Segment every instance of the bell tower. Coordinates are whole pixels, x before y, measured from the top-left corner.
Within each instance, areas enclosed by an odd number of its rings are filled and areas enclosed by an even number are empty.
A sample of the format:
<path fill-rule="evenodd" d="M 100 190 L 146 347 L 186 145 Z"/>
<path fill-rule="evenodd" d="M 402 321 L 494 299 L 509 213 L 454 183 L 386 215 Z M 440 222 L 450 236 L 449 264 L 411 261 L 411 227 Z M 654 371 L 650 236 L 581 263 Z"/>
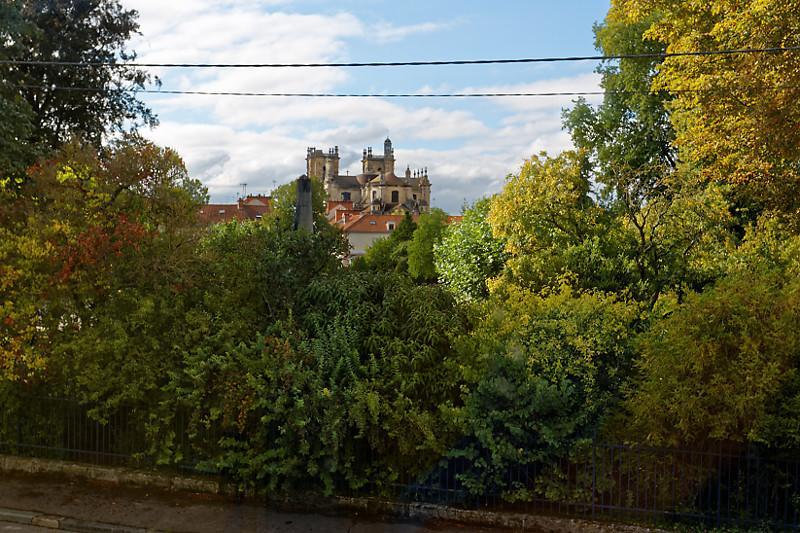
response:
<path fill-rule="evenodd" d="M 384 143 L 384 170 L 386 174 L 394 173 L 395 165 L 395 161 L 393 149 L 391 140 L 387 137 Z"/>
<path fill-rule="evenodd" d="M 324 181 L 329 178 L 335 178 L 339 173 L 339 147 L 335 146 L 326 152 L 315 147 L 311 147 L 307 148 L 307 171 L 306 176 L 316 178 Z"/>

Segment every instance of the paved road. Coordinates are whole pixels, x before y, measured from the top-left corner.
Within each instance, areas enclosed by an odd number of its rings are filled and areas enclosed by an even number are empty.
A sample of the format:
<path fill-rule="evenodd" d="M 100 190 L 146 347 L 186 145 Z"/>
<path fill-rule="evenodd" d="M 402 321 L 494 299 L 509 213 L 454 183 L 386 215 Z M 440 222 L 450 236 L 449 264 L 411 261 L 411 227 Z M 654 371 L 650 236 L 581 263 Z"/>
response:
<path fill-rule="evenodd" d="M 145 489 L 125 488 L 99 482 L 78 482 L 52 477 L 27 476 L 3 474 L 0 484 L 0 507 L 40 512 L 85 520 L 182 533 L 243 532 L 276 533 L 320 533 L 325 532 L 376 533 L 453 533 L 503 531 L 495 529 L 484 529 L 452 523 L 432 522 L 423 524 L 394 522 L 377 517 L 356 515 L 336 516 L 282 512 L 267 509 L 261 505 L 238 504 L 217 496 L 182 494 Z M 1 524 L 0 533 L 17 531 L 26 533 L 48 531 L 37 528 Z"/>

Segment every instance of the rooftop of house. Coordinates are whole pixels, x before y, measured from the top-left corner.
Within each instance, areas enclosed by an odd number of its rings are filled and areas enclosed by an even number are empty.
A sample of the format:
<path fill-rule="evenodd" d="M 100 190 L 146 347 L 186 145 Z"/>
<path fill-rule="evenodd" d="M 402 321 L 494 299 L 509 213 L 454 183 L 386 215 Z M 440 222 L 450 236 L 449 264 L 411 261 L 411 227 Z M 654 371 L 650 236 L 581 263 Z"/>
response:
<path fill-rule="evenodd" d="M 389 225 L 393 224 L 393 229 L 397 227 L 404 219 L 405 215 L 392 215 L 368 213 L 355 216 L 343 225 L 342 231 L 346 233 L 389 233 L 391 230 Z M 412 219 L 417 220 L 419 216 L 412 216 Z"/>
<path fill-rule="evenodd" d="M 212 224 L 226 222 L 233 220 L 257 220 L 271 212 L 271 197 L 263 195 L 248 195 L 247 197 L 241 198 L 234 204 L 207 204 L 200 207 L 199 214 L 199 221 L 204 224 Z"/>

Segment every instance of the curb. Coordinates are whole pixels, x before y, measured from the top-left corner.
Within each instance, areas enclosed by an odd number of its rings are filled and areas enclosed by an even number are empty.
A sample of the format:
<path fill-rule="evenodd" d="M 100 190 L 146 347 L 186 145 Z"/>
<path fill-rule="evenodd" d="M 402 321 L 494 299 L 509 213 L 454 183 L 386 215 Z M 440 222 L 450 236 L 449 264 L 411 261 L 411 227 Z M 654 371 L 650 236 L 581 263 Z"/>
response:
<path fill-rule="evenodd" d="M 541 530 L 551 533 L 571 533 L 575 532 L 598 533 L 608 531 L 619 533 L 639 533 L 662 532 L 659 528 L 620 523 L 596 521 L 586 518 L 503 512 L 494 510 L 471 510 L 432 504 L 389 501 L 378 498 L 340 496 L 324 498 L 310 495 L 305 496 L 266 498 L 270 505 L 286 511 L 327 513 L 364 512 L 414 520 L 440 519 L 474 525 Z M 60 474 L 68 477 L 109 482 L 121 486 L 150 487 L 179 492 L 189 492 L 231 496 L 236 493 L 220 479 L 212 476 L 187 476 L 121 467 L 106 467 L 55 460 L 18 457 L 0 454 L 0 472 L 17 472 L 31 474 Z M 0 520 L 84 533 L 145 533 L 153 530 L 79 520 L 51 515 L 0 508 Z M 256 500 L 256 495 L 244 493 L 244 498 Z"/>
<path fill-rule="evenodd" d="M 395 502 L 377 498 L 340 496 L 326 499 L 304 498 L 280 498 L 268 500 L 271 506 L 287 512 L 298 512 L 339 513 L 346 511 L 371 515 L 385 516 L 414 521 L 440 520 L 474 526 L 497 527 L 506 528 L 515 531 L 544 531 L 548 533 L 669 533 L 657 527 L 613 522 L 598 521 L 584 518 L 523 513 L 499 512 L 492 510 L 473 510 L 426 503 Z"/>
<path fill-rule="evenodd" d="M 220 480 L 211 476 L 191 476 L 161 473 L 161 472 L 123 467 L 108 467 L 57 460 L 21 457 L 0 454 L 0 472 L 16 472 L 32 474 L 58 474 L 90 480 L 110 482 L 119 485 L 125 485 L 141 487 L 154 487 L 179 492 L 191 492 L 213 494 L 224 494 L 223 488 Z"/>
<path fill-rule="evenodd" d="M 85 521 L 77 519 L 43 513 L 4 508 L 0 508 L 0 521 L 33 526 L 57 530 L 62 530 L 80 533 L 158 533 L 154 530 L 106 523 Z"/>

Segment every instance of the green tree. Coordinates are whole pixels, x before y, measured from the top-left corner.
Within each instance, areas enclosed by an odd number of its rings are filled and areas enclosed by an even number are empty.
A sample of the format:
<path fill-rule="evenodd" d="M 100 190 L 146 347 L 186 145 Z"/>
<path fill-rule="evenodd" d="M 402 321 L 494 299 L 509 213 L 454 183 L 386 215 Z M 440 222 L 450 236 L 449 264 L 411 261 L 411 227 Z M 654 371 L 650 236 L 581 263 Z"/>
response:
<path fill-rule="evenodd" d="M 504 250 L 504 242 L 494 237 L 491 226 L 487 219 L 492 199 L 487 198 L 478 201 L 471 207 L 464 209 L 463 218 L 460 222 L 451 224 L 445 229 L 440 243 L 434 246 L 435 267 L 440 282 L 452 292 L 460 300 L 479 300 L 488 296 L 487 281 L 501 273 L 507 257 Z"/>
<path fill-rule="evenodd" d="M 698 183 L 696 169 L 679 161 L 674 142 L 675 135 L 668 110 L 672 97 L 667 90 L 651 91 L 662 59 L 638 57 L 609 62 L 598 68 L 605 91 L 603 102 L 596 109 L 581 101 L 564 114 L 564 122 L 578 148 L 588 155 L 590 180 L 597 185 L 596 203 L 606 212 L 609 221 L 606 250 L 619 258 L 617 269 L 619 287 L 627 290 L 637 298 L 649 301 L 651 308 L 664 292 L 674 290 L 680 295 L 689 290 L 699 290 L 721 274 L 721 261 L 736 236 L 732 231 L 736 220 L 730 215 L 729 188 Z M 606 55 L 656 54 L 665 51 L 665 44 L 649 37 L 648 29 L 658 21 L 659 13 L 652 13 L 642 19 L 621 17 L 613 7 L 604 23 L 595 27 L 597 49 Z"/>
<path fill-rule="evenodd" d="M 505 241 L 509 259 L 498 283 L 513 283 L 536 290 L 557 287 L 564 279 L 578 287 L 628 294 L 653 306 L 663 292 L 674 289 L 680 293 L 701 288 L 721 274 L 720 260 L 724 255 L 731 239 L 729 205 L 721 187 L 692 185 L 682 172 L 663 173 L 658 194 L 652 194 L 639 175 L 648 169 L 619 169 L 605 178 L 613 191 L 610 199 L 604 199 L 593 191 L 591 162 L 583 155 L 576 152 L 565 152 L 554 158 L 535 157 L 524 165 L 519 175 L 510 177 L 503 191 L 492 200 L 489 219 L 494 234 Z"/>
<path fill-rule="evenodd" d="M 564 112 L 564 125 L 568 129 L 577 148 L 589 152 L 598 168 L 598 181 L 605 183 L 605 178 L 620 168 L 639 169 L 675 168 L 677 164 L 675 149 L 673 145 L 674 135 L 666 105 L 670 98 L 667 92 L 651 92 L 651 86 L 661 59 L 638 58 L 607 62 L 596 69 L 602 77 L 601 84 L 605 92 L 603 102 L 595 108 L 580 99 L 572 109 Z M 662 43 L 642 38 L 653 20 L 631 22 L 618 19 L 610 15 L 603 23 L 595 26 L 595 47 L 605 56 L 663 53 L 665 47 Z M 657 175 L 648 177 L 651 182 L 657 179 Z"/>
<path fill-rule="evenodd" d="M 597 201 L 590 178 L 590 163 L 585 154 L 569 151 L 555 157 L 535 156 L 524 164 L 518 175 L 510 175 L 503 190 L 492 199 L 489 217 L 493 235 L 504 241 L 509 257 L 502 275 L 506 281 L 536 290 L 558 286 L 565 277 L 574 278 L 580 287 L 618 290 L 626 284 L 626 265 L 619 265 L 613 239 L 609 214 Z"/>
<path fill-rule="evenodd" d="M 393 272 L 408 273 L 408 247 L 418 226 L 407 211 L 403 219 L 393 232 L 387 237 L 376 240 L 367 250 L 365 255 L 355 260 L 352 266 L 357 270 L 366 270 L 384 272 Z"/>
<path fill-rule="evenodd" d="M 183 270 L 192 250 L 194 218 L 203 195 L 198 194 L 199 184 L 189 178 L 182 161 L 172 150 L 159 148 L 141 139 L 130 136 L 99 154 L 94 148 L 71 144 L 64 147 L 58 157 L 34 168 L 29 180 L 10 193 L 5 185 L 0 191 L 9 201 L 0 204 L 2 273 L 0 287 L 0 364 L 8 378 L 35 382 L 45 377 L 81 388 L 91 379 L 108 391 L 117 383 L 121 394 L 134 391 L 140 380 L 160 371 L 157 363 L 151 368 L 135 354 L 158 353 L 158 347 L 147 346 L 145 331 L 162 331 L 179 326 L 174 314 L 182 308 L 177 294 L 173 305 L 166 302 L 185 283 Z M 118 366 L 108 362 L 125 356 L 136 369 L 123 373 Z M 129 353 L 122 350 L 124 344 L 117 333 L 125 336 Z M 143 336 L 138 346 L 136 327 Z"/>
<path fill-rule="evenodd" d="M 758 267 L 752 272 L 743 271 L 728 276 L 701 294 L 692 294 L 670 314 L 655 322 L 640 341 L 641 358 L 638 363 L 641 380 L 627 401 L 629 415 L 622 433 L 630 440 L 696 449 L 717 449 L 719 443 L 760 443 L 776 446 L 797 447 L 800 443 L 800 382 L 798 375 L 800 339 L 796 325 L 800 319 L 800 287 L 795 278 L 784 279 L 784 274 Z"/>
<path fill-rule="evenodd" d="M 13 0 L 4 4 L 0 16 L 24 22 L 27 31 L 3 35 L 1 54 L 10 59 L 25 61 L 66 61 L 92 63 L 110 63 L 116 66 L 93 65 L 77 67 L 61 67 L 31 63 L 0 66 L 0 75 L 7 90 L 24 100 L 32 112 L 32 142 L 54 149 L 77 135 L 99 147 L 106 133 L 123 131 L 141 125 L 156 125 L 155 115 L 129 90 L 145 87 L 152 79 L 145 71 L 121 64 L 136 59 L 136 54 L 126 48 L 127 41 L 138 32 L 137 12 L 123 8 L 118 0 Z M 55 87 L 84 87 L 98 90 L 76 91 L 60 90 Z"/>
<path fill-rule="evenodd" d="M 288 183 L 278 186 L 272 193 L 272 212 L 279 222 L 282 227 L 287 228 L 293 227 L 297 198 L 297 183 L 295 179 Z M 320 231 L 332 225 L 327 220 L 325 211 L 327 194 L 321 181 L 317 178 L 311 178 L 312 188 L 312 206 L 314 213 L 315 230 Z"/>
<path fill-rule="evenodd" d="M 0 180 L 12 177 L 18 180 L 22 177 L 26 168 L 33 163 L 36 151 L 32 141 L 34 117 L 29 105 L 19 94 L 15 86 L 6 79 L 0 79 L 0 116 L 4 117 L 0 125 Z M 31 26 L 27 25 L 14 5 L 9 3 L 1 3 L 0 8 L 0 42 L 5 43 L 0 49 L 0 59 L 8 60 L 19 51 L 19 44 L 25 34 L 31 31 Z"/>
<path fill-rule="evenodd" d="M 417 227 L 408 245 L 408 272 L 416 281 L 436 281 L 437 277 L 434 261 L 434 247 L 440 242 L 448 221 L 448 215 L 443 210 L 435 208 L 429 213 L 421 215 L 417 223 Z"/>

